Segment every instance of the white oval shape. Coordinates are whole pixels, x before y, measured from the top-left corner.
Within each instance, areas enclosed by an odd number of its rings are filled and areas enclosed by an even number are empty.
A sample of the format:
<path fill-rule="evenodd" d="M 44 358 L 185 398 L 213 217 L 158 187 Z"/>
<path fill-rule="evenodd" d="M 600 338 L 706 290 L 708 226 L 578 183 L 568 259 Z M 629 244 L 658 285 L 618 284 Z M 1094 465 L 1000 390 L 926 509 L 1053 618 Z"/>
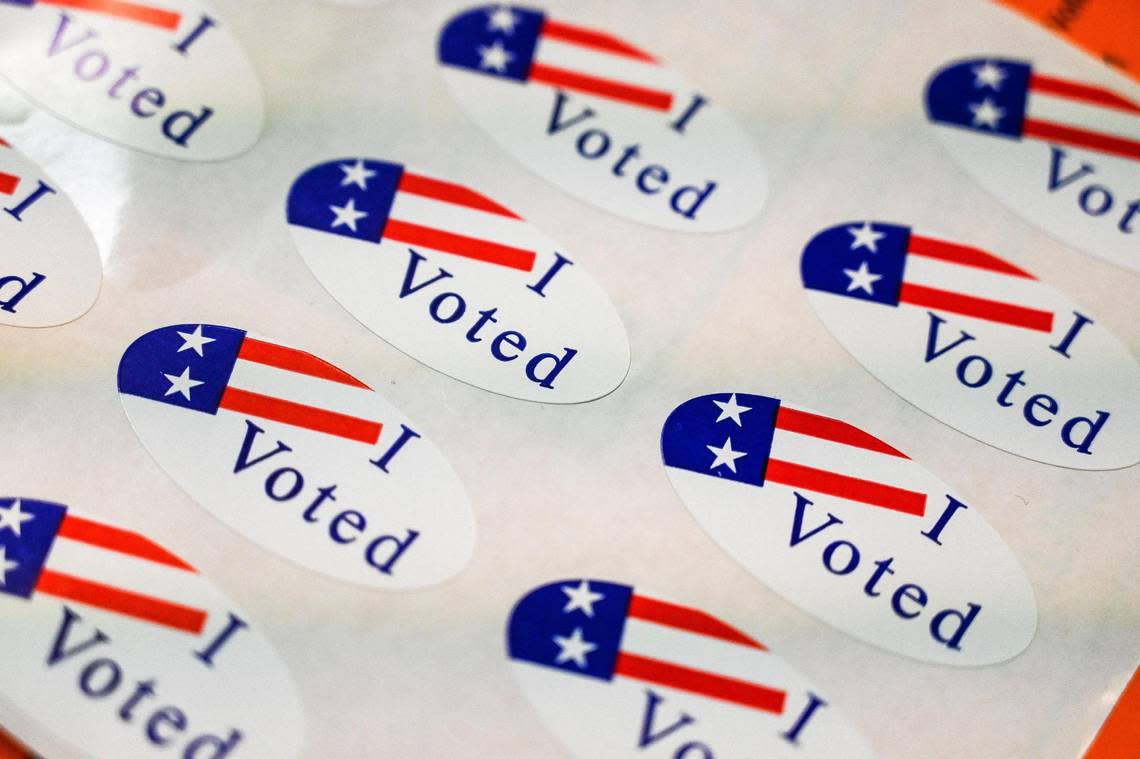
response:
<path fill-rule="evenodd" d="M 416 587 L 440 582 L 461 570 L 473 551 L 475 523 L 461 483 L 443 456 L 421 432 L 374 391 L 345 372 L 311 354 L 253 337 L 233 327 L 187 324 L 153 330 L 135 341 L 124 353 L 118 369 L 118 387 L 126 413 L 143 444 L 168 474 L 201 505 L 252 541 L 307 568 L 347 582 L 376 587 Z"/>
<path fill-rule="evenodd" d="M 730 756 L 781 757 L 872 757 L 874 752 L 837 707 L 795 670 L 753 638 L 704 611 L 666 601 L 618 583 L 583 579 L 550 583 L 532 590 L 515 605 L 508 624 L 507 643 L 513 671 L 542 719 L 572 755 L 590 759 L 637 756 L 664 758 Z"/>
<path fill-rule="evenodd" d="M 951 494 L 948 487 L 898 450 L 854 426 L 769 397 L 742 393 L 723 393 L 693 398 L 672 411 L 662 431 L 662 456 L 671 482 L 692 514 L 717 543 L 761 581 L 799 607 L 848 634 L 892 652 L 931 662 L 973 667 L 1003 661 L 1025 650 L 1035 633 L 1037 616 L 1033 591 L 1012 552 L 978 512 Z"/>
<path fill-rule="evenodd" d="M 303 739 L 303 712 L 288 670 L 256 624 L 196 569 L 144 535 L 78 514 L 64 505 L 25 498 L 0 498 L 0 568 L 5 580 L 0 587 L 0 695 L 44 728 L 89 755 L 103 757 L 299 756 Z"/>
<path fill-rule="evenodd" d="M 0 266 L 0 324 L 23 327 L 42 327 L 59 325 L 79 318 L 91 308 L 99 294 L 102 274 L 98 248 L 87 225 L 67 195 L 33 163 L 0 137 L 0 236 L 4 241 L 4 261 Z"/>
<path fill-rule="evenodd" d="M 440 32 L 438 58 L 450 90 L 465 111 L 509 153 L 550 182 L 581 199 L 623 217 L 665 229 L 693 232 L 713 232 L 738 227 L 756 216 L 767 197 L 764 164 L 748 138 L 727 113 L 646 52 L 611 34 L 553 20 L 542 11 L 519 6 L 491 5 L 472 8 L 452 18 Z"/>
<path fill-rule="evenodd" d="M 630 349 L 624 326 L 609 298 L 580 265 L 534 227 L 512 211 L 468 187 L 417 173 L 399 164 L 365 159 L 346 159 L 313 166 L 294 182 L 287 201 L 287 218 L 295 244 L 320 283 L 365 326 L 417 360 L 464 382 L 514 398 L 553 403 L 573 403 L 591 400 L 611 392 L 625 378 L 630 362 Z"/>
<path fill-rule="evenodd" d="M 1140 367 L 1127 349 L 1088 312 L 1020 268 L 985 250 L 918 233 L 905 226 L 880 222 L 839 224 L 818 234 L 805 246 L 800 269 L 809 300 L 829 330 L 871 373 L 904 398 L 941 421 L 981 441 L 1026 458 L 1075 469 L 1101 470 L 1130 466 L 1140 460 Z"/>
<path fill-rule="evenodd" d="M 982 185 L 1020 215 L 1067 244 L 1123 267 L 1140 271 L 1140 125 L 1140 104 L 1100 84 L 1072 80 L 1039 70 L 1029 62 L 994 57 L 965 59 L 945 66 L 930 78 L 925 97 L 928 118 L 951 154 Z"/>
<path fill-rule="evenodd" d="M 8 0 L 0 3 L 0 72 L 33 100 L 80 127 L 116 143 L 164 157 L 196 161 L 221 160 L 242 153 L 258 141 L 264 118 L 263 96 L 257 77 L 243 50 L 208 4 L 197 0 L 156 0 L 144 3 L 73 0 L 61 4 L 50 0 Z"/>

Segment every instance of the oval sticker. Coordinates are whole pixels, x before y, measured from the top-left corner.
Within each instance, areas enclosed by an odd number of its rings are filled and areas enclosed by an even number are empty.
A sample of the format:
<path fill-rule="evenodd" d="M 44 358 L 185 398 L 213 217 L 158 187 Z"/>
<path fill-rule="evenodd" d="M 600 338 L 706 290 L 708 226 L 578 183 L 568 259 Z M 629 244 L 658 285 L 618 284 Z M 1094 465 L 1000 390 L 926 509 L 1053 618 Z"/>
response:
<path fill-rule="evenodd" d="M 32 99 L 71 122 L 108 140 L 156 155 L 187 160 L 220 160 L 244 152 L 257 141 L 265 118 L 260 82 L 241 48 L 214 11 L 198 0 L 156 0 L 152 3 L 93 0 L 0 0 L 0 72 Z"/>
<path fill-rule="evenodd" d="M 827 696 L 757 640 L 704 611 L 639 592 L 631 586 L 599 580 L 578 579 L 546 584 L 531 591 L 515 605 L 508 624 L 507 645 L 515 674 L 546 725 L 575 757 L 705 757 L 736 756 L 873 757 L 867 743 Z"/>
<path fill-rule="evenodd" d="M 630 363 L 629 343 L 619 315 L 603 290 L 572 257 L 514 212 L 466 186 L 434 178 L 394 163 L 362 159 L 348 159 L 316 165 L 297 178 L 288 196 L 287 217 L 296 246 L 322 285 L 362 323 L 401 350 L 444 373 L 487 390 L 522 399 L 554 403 L 572 403 L 595 399 L 615 389 L 625 377 Z"/>
<path fill-rule="evenodd" d="M 87 517 L 59 504 L 25 498 L 0 498 L 0 665 L 4 672 L 0 687 L 3 697 L 47 730 L 95 757 L 146 757 L 175 756 L 199 759 L 244 756 L 298 756 L 303 738 L 303 714 L 290 674 L 257 625 L 191 565 L 141 534 Z"/>
<path fill-rule="evenodd" d="M 355 584 L 382 587 L 413 587 L 439 582 L 461 570 L 472 553 L 476 525 L 461 483 L 445 459 L 420 430 L 370 388 L 347 373 L 309 353 L 248 335 L 244 330 L 213 325 L 189 324 L 153 330 L 135 341 L 124 353 L 118 369 L 118 387 L 128 418 L 147 449 L 180 486 L 218 518 L 258 544 L 312 570 Z"/>
<path fill-rule="evenodd" d="M 806 246 L 801 263 L 803 283 L 811 303 L 830 331 L 869 371 L 904 398 L 941 421 L 988 444 L 1037 461 L 1079 469 L 1102 470 L 1129 466 L 1140 460 L 1140 367 L 1127 349 L 1088 312 L 1024 270 L 988 251 L 913 231 L 910 227 L 878 222 L 856 222 L 834 226 L 816 235 Z"/>
<path fill-rule="evenodd" d="M 875 646 L 926 661 L 969 666 L 1001 662 L 1020 653 L 1030 642 L 1037 626 L 1034 593 L 1013 553 L 977 511 L 950 493 L 949 488 L 897 449 L 850 424 L 769 397 L 742 393 L 722 393 L 693 398 L 672 411 L 662 432 L 662 455 L 670 480 L 691 513 L 716 542 L 760 580 L 793 603 L 831 625 Z"/>
<path fill-rule="evenodd" d="M 766 198 L 767 186 L 763 164 L 747 136 L 726 113 L 647 52 L 607 32 L 559 21 L 539 10 L 517 6 L 477 6 L 454 17 L 442 28 L 437 54 L 451 92 L 468 114 L 513 156 L 552 183 L 575 196 L 625 218 L 666 229 L 695 232 L 719 231 L 743 225 L 758 213 Z"/>
<path fill-rule="evenodd" d="M 1022 216 L 1068 244 L 1126 268 L 1140 270 L 1140 103 L 1104 86 L 1039 69 L 1030 62 L 998 58 L 974 58 L 947 65 L 932 76 L 926 91 L 926 113 L 950 152 L 978 182 Z"/>
<path fill-rule="evenodd" d="M 0 229 L 4 242 L 4 262 L 0 264 L 0 324 L 24 327 L 54 326 L 74 320 L 88 311 L 98 296 L 102 274 L 99 253 L 91 232 L 76 208 L 60 187 L 6 141 L 0 137 Z"/>

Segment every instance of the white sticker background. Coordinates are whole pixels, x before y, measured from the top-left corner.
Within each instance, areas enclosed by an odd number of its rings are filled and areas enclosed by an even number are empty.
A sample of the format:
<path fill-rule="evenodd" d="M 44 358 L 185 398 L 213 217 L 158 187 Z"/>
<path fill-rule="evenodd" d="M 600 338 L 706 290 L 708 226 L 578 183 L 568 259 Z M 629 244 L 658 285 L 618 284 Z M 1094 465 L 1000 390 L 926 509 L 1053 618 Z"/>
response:
<path fill-rule="evenodd" d="M 559 68 L 581 66 L 581 72 L 616 79 L 627 73 L 632 81 L 652 81 L 653 87 L 673 94 L 672 108 L 663 112 L 594 95 L 562 90 L 532 81 L 524 85 L 438 62 L 450 91 L 465 111 L 506 151 L 547 180 L 575 196 L 622 217 L 675 231 L 714 232 L 741 226 L 757 215 L 767 196 L 766 174 L 761 157 L 746 135 L 709 93 L 692 87 L 663 60 L 658 66 L 613 56 L 599 56 L 570 44 L 541 40 L 536 57 L 555 61 Z M 622 35 L 606 26 L 604 17 L 564 19 L 576 26 Z M 679 131 L 670 126 L 682 120 L 698 95 L 711 103 L 700 105 Z M 630 145 L 638 145 L 638 152 L 616 167 Z M 668 182 L 655 170 L 643 175 L 652 164 L 664 167 Z M 472 6 L 466 10 L 491 11 L 495 6 Z M 638 188 L 638 180 L 653 193 Z"/>
<path fill-rule="evenodd" d="M 605 292 L 591 277 L 579 255 L 558 245 L 525 221 L 500 221 L 517 228 L 515 240 L 527 239 L 527 250 L 537 253 L 532 270 L 522 271 L 385 239 L 378 244 L 345 238 L 297 225 L 288 227 L 295 244 L 319 281 L 357 319 L 392 344 L 425 364 L 463 381 L 507 396 L 548 403 L 579 403 L 610 393 L 624 379 L 630 363 L 630 348 L 621 319 Z M 494 239 L 495 223 L 485 224 L 478 212 L 452 207 L 444 227 Z M 516 357 L 507 362 L 493 357 L 491 347 L 506 330 L 521 333 L 527 342 L 524 350 L 499 342 L 501 355 Z M 466 336 L 489 308 L 496 323 L 487 323 L 475 333 L 478 344 Z M 552 386 L 548 388 L 528 377 L 527 368 L 534 360 L 534 376 Z M 429 215 L 445 205 L 420 201 Z M 428 285 L 443 270 L 453 276 Z M 567 348 L 576 351 L 563 366 Z M 538 360 L 539 354 L 553 354 L 552 358 Z M 559 266 L 559 254 L 569 262 Z M 411 247 L 423 260 L 409 253 Z M 530 288 L 541 287 L 542 295 Z"/>
<path fill-rule="evenodd" d="M 172 17 L 173 28 L 105 13 L 43 4 L 31 6 L 0 4 L 0 73 L 39 104 L 72 123 L 116 143 L 161 156 L 194 161 L 222 160 L 246 151 L 258 140 L 264 118 L 263 97 L 256 73 L 225 20 L 209 4 L 192 0 L 162 0 L 161 4 L 142 6 L 155 11 L 160 22 Z M 215 22 L 199 31 L 205 17 Z"/>
<path fill-rule="evenodd" d="M 187 573 L 176 582 L 154 583 L 147 589 L 156 596 L 166 594 L 208 614 L 200 635 L 136 620 L 89 605 L 38 593 L 29 602 L 0 595 L 3 680 L 0 698 L 14 709 L 91 757 L 150 757 L 183 752 L 200 735 L 213 735 L 228 741 L 234 728 L 241 733 L 230 753 L 237 758 L 243 755 L 294 757 L 301 754 L 306 721 L 293 679 L 256 619 L 243 612 L 204 575 Z M 56 538 L 61 545 L 54 553 L 67 553 L 67 569 L 83 578 L 108 571 L 107 564 L 138 573 L 135 581 L 144 582 L 147 562 L 118 555 L 108 557 L 74 542 Z M 169 721 L 155 727 L 155 734 L 168 740 L 170 745 L 159 747 L 148 740 L 146 730 L 152 716 L 168 705 L 183 711 L 186 727 L 180 732 Z M 227 631 L 231 612 L 249 625 L 231 634 L 217 649 L 211 667 L 194 656 Z M 117 712 L 127 703 L 141 681 L 151 681 L 153 694 L 139 696 L 129 721 L 121 719 Z M 106 688 L 109 692 L 101 698 L 88 697 L 79 688 L 86 668 L 92 667 L 86 685 L 97 694 Z M 112 666 L 98 660 L 108 659 L 117 665 L 121 680 L 113 690 Z M 218 748 L 204 741 L 194 754 L 207 756 Z M 99 630 L 110 640 L 81 648 L 95 637 Z M 60 648 L 57 662 L 46 665 L 58 641 Z M 68 621 L 63 608 L 68 607 L 78 618 Z"/>
<path fill-rule="evenodd" d="M 66 193 L 66 188 L 47 176 L 13 146 L 0 145 L 0 182 L 7 176 L 19 180 L 11 194 L 0 194 L 0 234 L 3 238 L 4 255 L 0 268 L 0 324 L 27 327 L 55 326 L 76 319 L 90 309 L 98 296 L 102 275 L 98 249 L 87 225 Z M 55 191 L 41 191 L 40 181 Z M 19 278 L 3 282 L 8 277 Z"/>

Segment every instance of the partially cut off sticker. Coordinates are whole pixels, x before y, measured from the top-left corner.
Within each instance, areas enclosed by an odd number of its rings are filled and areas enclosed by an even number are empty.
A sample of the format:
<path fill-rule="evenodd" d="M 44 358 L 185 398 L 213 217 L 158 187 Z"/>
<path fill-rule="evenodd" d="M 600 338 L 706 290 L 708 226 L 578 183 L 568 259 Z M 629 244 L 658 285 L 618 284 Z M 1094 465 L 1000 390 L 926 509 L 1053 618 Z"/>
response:
<path fill-rule="evenodd" d="M 1017 455 L 1058 466 L 1094 470 L 1120 468 L 1140 462 L 1140 366 L 1122 343 L 1096 320 L 1096 316 L 1025 271 L 990 252 L 888 223 L 863 221 L 834 226 L 816 235 L 805 248 L 800 267 L 808 298 L 828 329 L 869 371 L 904 398 L 941 421 L 977 439 Z"/>
<path fill-rule="evenodd" d="M 306 171 L 294 184 L 288 198 L 287 217 L 296 246 L 322 285 L 368 328 L 418 360 L 460 380 L 497 393 L 533 401 L 571 403 L 591 400 L 612 391 L 625 378 L 631 358 L 626 331 L 612 303 L 579 262 L 514 212 L 466 186 L 435 178 L 395 163 L 362 159 L 348 159 L 320 164 Z"/>
<path fill-rule="evenodd" d="M 545 724 L 574 756 L 592 759 L 637 756 L 653 758 L 691 759 L 736 756 L 775 757 L 845 757 L 856 759 L 874 756 L 866 742 L 830 698 L 754 638 L 703 610 L 671 602 L 626 585 L 591 578 L 550 583 L 532 590 L 513 608 L 507 630 L 507 647 L 514 672 Z"/>
<path fill-rule="evenodd" d="M 264 117 L 263 97 L 257 77 L 243 50 L 208 4 L 197 0 L 158 0 L 153 4 L 107 0 L 0 0 L 0 72 L 32 99 L 71 122 L 108 140 L 156 155 L 187 160 L 218 160 L 241 154 L 258 140 Z"/>
<path fill-rule="evenodd" d="M 747 136 L 727 113 L 650 54 L 610 33 L 557 20 L 538 10 L 519 6 L 497 5 L 472 8 L 448 20 L 439 37 L 438 57 L 451 92 L 468 114 L 514 157 L 558 187 L 619 216 L 666 229 L 695 232 L 719 231 L 743 225 L 757 214 L 766 199 L 767 187 L 763 164 Z"/>
<path fill-rule="evenodd" d="M 376 587 L 414 587 L 440 582 L 465 566 L 474 547 L 475 523 L 462 486 L 447 461 L 419 429 L 371 389 L 347 373 L 309 353 L 250 336 L 242 330 L 214 325 L 188 324 L 153 330 L 132 343 L 119 364 L 118 387 L 127 415 L 146 448 L 182 488 L 218 518 L 258 544 L 312 570 L 347 582 Z"/>
<path fill-rule="evenodd" d="M 303 713 L 289 672 L 255 622 L 191 565 L 142 534 L 79 514 L 64 505 L 27 498 L 0 498 L 0 629 L 0 696 L 49 732 L 95 757 L 183 757 L 193 759 L 251 756 L 297 757 L 303 740 Z"/>
<path fill-rule="evenodd" d="M 1140 103 L 1099 84 L 1074 80 L 1023 61 L 1000 58 L 974 58 L 947 65 L 933 76 L 926 90 L 926 113 L 952 155 L 986 188 L 1023 217 L 1068 244 L 1121 266 L 1140 271 Z"/>
<path fill-rule="evenodd" d="M 983 665 L 1007 660 L 1025 649 L 1037 628 L 1034 593 L 1013 553 L 977 511 L 955 495 L 932 474 L 892 446 L 854 426 L 771 397 L 741 393 L 722 393 L 693 398 L 673 410 L 662 432 L 662 455 L 671 483 L 693 515 L 716 542 L 760 580 L 799 607 L 839 629 L 878 647 L 921 660 L 954 665 Z"/>
<path fill-rule="evenodd" d="M 98 249 L 89 228 L 63 189 L 4 139 L 0 137 L 0 237 L 4 242 L 4 259 L 0 266 L 0 324 L 24 327 L 44 327 L 62 324 L 78 318 L 91 308 L 99 292 L 102 274 Z"/>

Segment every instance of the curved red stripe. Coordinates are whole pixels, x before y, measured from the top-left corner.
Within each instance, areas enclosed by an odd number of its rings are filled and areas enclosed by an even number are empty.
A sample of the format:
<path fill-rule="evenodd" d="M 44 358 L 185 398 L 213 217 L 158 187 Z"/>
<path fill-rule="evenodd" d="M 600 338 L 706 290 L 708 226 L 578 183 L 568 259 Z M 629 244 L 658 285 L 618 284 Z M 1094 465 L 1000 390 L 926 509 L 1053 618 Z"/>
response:
<path fill-rule="evenodd" d="M 314 407 L 280 399 L 228 386 L 223 392 L 219 404 L 219 408 L 343 438 L 371 445 L 379 440 L 383 424 L 370 420 L 362 419 Z"/>
<path fill-rule="evenodd" d="M 765 472 L 765 481 L 801 488 L 916 516 L 925 516 L 926 494 L 896 487 L 789 462 L 770 459 Z"/>
<path fill-rule="evenodd" d="M 138 533 L 114 527 L 67 513 L 61 523 L 57 535 L 60 537 L 180 569 L 196 572 L 195 568 L 164 548 Z"/>
<path fill-rule="evenodd" d="M 539 36 L 555 39 L 588 48 L 652 63 L 657 63 L 656 59 L 646 52 L 610 34 L 560 22 L 545 18 Z"/>
<path fill-rule="evenodd" d="M 1136 114 L 1140 114 L 1140 106 L 1110 90 L 1100 87 L 1040 74 L 1032 73 L 1030 77 L 1029 86 L 1030 90 L 1117 109 Z"/>
<path fill-rule="evenodd" d="M 0 193 L 8 195 L 14 193 L 18 186 L 20 181 L 19 177 L 5 173 L 0 172 Z"/>
<path fill-rule="evenodd" d="M 783 714 L 786 698 L 785 691 L 733 678 L 722 676 L 620 651 L 615 662 L 615 674 L 701 695 L 776 714 Z"/>
<path fill-rule="evenodd" d="M 521 218 L 512 211 L 481 194 L 462 185 L 411 173 L 404 171 L 398 185 L 397 191 L 421 196 L 482 211 L 517 219 Z"/>
<path fill-rule="evenodd" d="M 657 110 L 668 111 L 672 106 L 673 98 L 671 93 L 628 84 L 537 63 L 532 64 L 528 76 L 529 80 L 554 86 L 608 98 L 614 100 Z"/>
<path fill-rule="evenodd" d="M 533 269 L 536 258 L 535 252 L 497 243 L 435 229 L 390 218 L 384 229 L 383 238 L 413 246 L 422 246 L 459 256 L 529 272 Z"/>
<path fill-rule="evenodd" d="M 204 627 L 207 617 L 204 611 L 144 595 L 122 590 L 117 588 L 45 569 L 41 574 L 36 586 L 36 592 L 67 599 L 117 613 L 191 633 L 198 634 Z"/>
<path fill-rule="evenodd" d="M 931 309 L 940 310 L 1012 326 L 1049 333 L 1053 328 L 1053 313 L 910 283 L 903 282 L 899 294 L 899 302 Z"/>
<path fill-rule="evenodd" d="M 999 257 L 981 249 L 912 234 L 909 239 L 908 253 L 966 266 L 1029 279 L 1036 280 L 1034 276 Z"/>
<path fill-rule="evenodd" d="M 775 427 L 782 430 L 827 440 L 834 442 L 903 458 L 910 458 L 886 443 L 854 426 L 842 421 L 790 408 L 781 404 L 776 415 Z"/>
<path fill-rule="evenodd" d="M 243 340 L 237 358 L 247 361 L 365 389 L 371 388 L 337 367 L 307 352 L 255 339 L 247 336 Z"/>
<path fill-rule="evenodd" d="M 178 28 L 181 18 L 180 13 L 122 0 L 36 0 L 43 4 L 73 8 L 107 15 L 141 23 L 172 31 Z"/>
<path fill-rule="evenodd" d="M 1094 150 L 1135 160 L 1140 160 L 1140 142 L 1128 139 L 1054 123 L 1032 119 L 1024 119 L 1022 130 L 1023 136 Z"/>
<path fill-rule="evenodd" d="M 645 597 L 633 595 L 627 613 L 630 617 L 747 646 L 766 651 L 766 647 L 718 619 L 700 610 Z"/>

